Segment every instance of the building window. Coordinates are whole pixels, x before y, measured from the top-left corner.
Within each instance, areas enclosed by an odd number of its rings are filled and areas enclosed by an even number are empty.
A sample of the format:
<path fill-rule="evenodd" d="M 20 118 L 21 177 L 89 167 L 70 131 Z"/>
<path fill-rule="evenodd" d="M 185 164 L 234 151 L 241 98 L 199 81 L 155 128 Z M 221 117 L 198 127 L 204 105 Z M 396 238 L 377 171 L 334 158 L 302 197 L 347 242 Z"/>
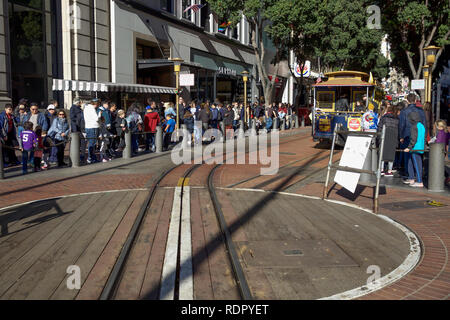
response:
<path fill-rule="evenodd" d="M 195 4 L 195 0 L 182 0 L 182 18 L 183 18 L 190 21 L 195 23 L 195 14 L 194 10 L 191 9 L 187 10 L 191 5 Z"/>
<path fill-rule="evenodd" d="M 174 13 L 173 12 L 172 0 L 160 0 L 160 9 L 166 11 L 170 13 Z"/>
<path fill-rule="evenodd" d="M 237 40 L 239 39 L 239 35 L 238 30 L 240 26 L 240 24 L 238 24 L 234 29 L 233 27 L 231 34 L 232 38 Z"/>
<path fill-rule="evenodd" d="M 48 76 L 46 50 L 46 23 L 45 19 L 43 1 L 26 1 L 10 0 L 8 9 L 9 14 L 11 61 L 12 94 L 14 102 L 25 97 L 31 101 L 39 103 L 44 103 L 48 100 L 47 83 Z"/>
<path fill-rule="evenodd" d="M 209 4 L 205 1 L 207 0 L 203 0 L 200 2 L 203 6 L 204 5 L 200 10 L 200 26 L 205 29 L 208 29 L 209 27 L 209 17 L 210 13 L 209 8 Z M 211 30 L 206 30 L 209 31 Z"/>

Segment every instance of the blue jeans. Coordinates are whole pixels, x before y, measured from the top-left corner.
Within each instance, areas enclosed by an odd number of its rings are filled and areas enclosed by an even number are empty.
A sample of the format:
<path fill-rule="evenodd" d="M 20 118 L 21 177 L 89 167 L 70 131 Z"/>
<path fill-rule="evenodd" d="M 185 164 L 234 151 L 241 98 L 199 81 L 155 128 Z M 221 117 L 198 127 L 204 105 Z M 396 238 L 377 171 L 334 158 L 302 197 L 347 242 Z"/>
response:
<path fill-rule="evenodd" d="M 273 124 L 273 119 L 271 118 L 267 118 L 266 121 L 266 129 L 268 133 L 271 131 Z"/>
<path fill-rule="evenodd" d="M 138 149 L 139 149 L 139 145 L 138 138 L 139 138 L 138 134 L 132 134 L 131 138 L 132 152 L 133 153 L 137 153 Z"/>
<path fill-rule="evenodd" d="M 422 163 L 422 155 L 418 153 L 411 153 L 410 155 L 410 159 L 408 163 L 408 170 L 409 180 L 416 180 L 418 184 L 419 183 L 422 183 L 423 166 Z"/>
<path fill-rule="evenodd" d="M 31 150 L 24 150 L 22 153 L 22 164 L 23 174 L 26 174 L 28 171 L 28 162 L 34 154 L 35 153 Z"/>
<path fill-rule="evenodd" d="M 155 145 L 155 133 L 147 133 L 146 136 L 146 150 L 150 150 L 149 149 L 153 150 Z"/>
<path fill-rule="evenodd" d="M 95 154 L 95 147 L 97 142 L 98 134 L 98 129 L 96 128 L 87 128 L 85 129 L 87 140 L 88 138 L 88 160 L 91 161 L 98 161 Z"/>

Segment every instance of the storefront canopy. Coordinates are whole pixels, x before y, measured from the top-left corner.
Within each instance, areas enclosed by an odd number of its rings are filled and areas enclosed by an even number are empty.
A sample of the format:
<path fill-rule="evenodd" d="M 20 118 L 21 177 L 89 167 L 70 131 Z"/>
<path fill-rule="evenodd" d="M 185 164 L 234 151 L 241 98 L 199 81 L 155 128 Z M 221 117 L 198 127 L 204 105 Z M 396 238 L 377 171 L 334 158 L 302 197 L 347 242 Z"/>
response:
<path fill-rule="evenodd" d="M 53 91 L 64 91 L 107 92 L 116 92 L 139 93 L 151 93 L 172 94 L 176 94 L 176 88 L 164 87 L 147 85 L 135 84 L 107 83 L 109 82 L 104 83 L 87 81 L 69 80 L 53 79 Z"/>

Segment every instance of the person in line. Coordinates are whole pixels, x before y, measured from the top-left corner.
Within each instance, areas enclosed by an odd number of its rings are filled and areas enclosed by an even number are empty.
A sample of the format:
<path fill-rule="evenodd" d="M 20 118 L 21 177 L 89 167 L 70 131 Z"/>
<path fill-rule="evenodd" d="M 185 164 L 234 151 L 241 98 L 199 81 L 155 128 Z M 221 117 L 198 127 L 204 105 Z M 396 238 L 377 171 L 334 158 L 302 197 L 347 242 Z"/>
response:
<path fill-rule="evenodd" d="M 11 104 L 6 104 L 5 111 L 0 114 L 0 139 L 3 141 L 5 148 L 3 148 L 4 167 L 19 165 L 20 163 L 17 158 L 14 150 L 13 150 L 15 142 L 17 142 L 16 129 L 17 124 L 16 119 L 13 114 L 13 108 Z"/>
<path fill-rule="evenodd" d="M 117 115 L 118 113 L 118 117 L 116 119 L 115 126 L 117 134 L 120 140 L 119 143 L 118 147 L 117 152 L 122 152 L 124 149 L 126 145 L 125 140 L 125 133 L 128 132 L 128 126 L 126 118 L 126 115 L 124 110 L 118 110 Z"/>
<path fill-rule="evenodd" d="M 27 114 L 26 108 L 24 104 L 20 104 L 17 109 L 15 114 L 17 125 L 17 134 L 20 135 L 20 133 L 24 130 L 23 125 L 26 121 L 25 120 L 28 113 Z"/>
<path fill-rule="evenodd" d="M 47 112 L 46 110 L 45 115 L 47 119 L 48 127 L 50 128 L 53 122 L 56 118 L 58 118 L 55 106 L 52 104 L 50 104 L 47 108 Z"/>
<path fill-rule="evenodd" d="M 395 158 L 398 139 L 398 127 L 399 121 L 397 117 L 395 108 L 392 106 L 388 106 L 384 114 L 380 119 L 378 126 L 378 133 L 382 132 L 384 126 L 386 126 L 385 140 L 384 145 L 382 164 L 382 174 L 386 177 L 393 177 L 393 173 L 394 171 L 393 167 Z M 388 163 L 388 167 L 387 171 L 384 170 L 386 161 Z"/>
<path fill-rule="evenodd" d="M 195 121 L 194 117 L 190 111 L 191 110 L 187 110 L 184 114 L 184 117 L 183 122 L 185 126 L 186 124 L 186 128 L 190 135 L 189 138 L 186 137 L 188 140 L 188 144 L 191 144 L 193 138 L 195 142 L 194 131 Z"/>
<path fill-rule="evenodd" d="M 273 119 L 276 118 L 276 114 L 274 110 L 270 105 L 266 110 L 266 127 L 267 133 L 270 133 L 272 129 L 273 123 Z"/>
<path fill-rule="evenodd" d="M 164 104 L 164 118 L 167 118 L 167 115 L 172 115 L 170 116 L 175 117 L 177 116 L 175 111 L 174 108 L 174 104 L 171 102 L 167 102 L 165 103 Z"/>
<path fill-rule="evenodd" d="M 169 115 L 167 115 L 166 118 L 167 121 L 166 122 L 164 130 L 164 143 L 163 145 L 164 151 L 167 151 L 171 143 L 172 133 L 174 132 L 176 124 L 176 121 Z"/>
<path fill-rule="evenodd" d="M 52 139 L 48 136 L 46 131 L 42 131 L 41 137 L 42 137 L 43 152 L 41 164 L 41 169 L 46 171 L 49 167 L 50 161 L 49 162 L 50 154 L 51 150 L 54 145 L 54 143 Z"/>
<path fill-rule="evenodd" d="M 95 98 L 90 101 L 90 103 L 86 105 L 83 111 L 85 126 L 86 137 L 88 146 L 88 157 L 87 162 L 88 164 L 95 163 L 99 162 L 95 154 L 95 149 L 99 133 L 99 118 L 100 116 L 97 111 L 100 101 Z"/>
<path fill-rule="evenodd" d="M 99 123 L 100 124 L 99 129 L 100 152 L 100 161 L 104 163 L 105 163 L 112 160 L 109 156 L 109 150 L 111 142 L 110 140 L 111 136 L 111 134 L 108 129 L 106 125 L 106 120 L 104 116 L 100 116 Z"/>
<path fill-rule="evenodd" d="M 55 145 L 54 148 L 56 148 L 57 162 L 58 167 L 68 166 L 64 161 L 64 157 L 65 143 L 68 138 L 70 132 L 70 128 L 66 118 L 66 114 L 64 110 L 58 111 L 58 118 L 54 120 L 51 127 L 48 132 L 48 136 L 52 139 Z"/>
<path fill-rule="evenodd" d="M 417 112 L 410 112 L 408 115 L 408 120 L 410 124 L 410 129 L 411 131 L 409 137 L 410 137 L 409 144 L 403 152 L 411 153 L 410 161 L 408 163 L 408 173 L 409 175 L 408 179 L 404 181 L 405 184 L 409 184 L 412 188 L 413 187 L 423 188 L 423 171 L 422 156 L 424 152 L 425 144 L 425 131 L 426 133 L 425 127 L 421 120 L 420 114 Z"/>
<path fill-rule="evenodd" d="M 81 99 L 75 99 L 72 106 L 70 110 L 70 125 L 72 133 L 78 133 L 80 137 L 80 159 L 82 163 L 85 161 L 86 145 L 86 140 L 84 139 L 85 131 L 85 124 L 83 110 L 81 104 Z"/>
<path fill-rule="evenodd" d="M 35 133 L 37 137 L 37 142 L 36 147 L 34 151 L 34 171 L 37 172 L 42 170 L 41 168 L 41 164 L 43 157 L 44 146 L 43 141 L 42 132 L 42 128 L 38 125 L 35 130 Z"/>
<path fill-rule="evenodd" d="M 147 113 L 144 118 L 144 130 L 146 133 L 146 137 L 145 150 L 147 151 L 152 150 L 150 151 L 154 152 L 156 151 L 155 140 L 156 128 L 160 123 L 161 121 L 159 115 L 154 107 L 150 106 L 146 106 Z"/>
<path fill-rule="evenodd" d="M 143 121 L 141 116 L 139 113 L 139 109 L 137 105 L 133 104 L 130 108 L 127 115 L 127 119 L 128 127 L 132 135 L 131 138 L 132 150 L 132 154 L 136 156 L 137 152 L 144 151 L 139 148 L 139 133 L 142 132 L 143 128 Z"/>
<path fill-rule="evenodd" d="M 342 94 L 336 104 L 336 111 L 340 111 L 345 112 L 349 111 L 350 107 L 349 106 L 349 102 L 346 94 Z"/>
<path fill-rule="evenodd" d="M 34 149 L 37 145 L 37 138 L 36 134 L 33 130 L 33 123 L 27 121 L 24 125 L 24 130 L 20 133 L 19 146 L 22 153 L 22 172 L 25 176 L 28 172 L 28 162 L 31 157 L 31 153 L 34 152 Z"/>
<path fill-rule="evenodd" d="M 233 139 L 234 137 L 233 121 L 234 121 L 235 114 L 233 110 L 231 105 L 227 105 L 227 110 L 224 115 L 225 132 L 224 134 L 227 140 Z"/>
<path fill-rule="evenodd" d="M 425 113 L 423 109 L 416 106 L 416 94 L 412 93 L 407 96 L 408 106 L 400 112 L 399 121 L 399 133 L 400 149 L 405 149 L 410 145 L 410 141 L 411 125 L 409 120 L 408 122 L 408 115 L 413 112 L 417 112 L 420 117 L 420 121 L 426 129 L 426 117 Z M 408 169 L 411 165 L 411 153 L 404 153 L 403 158 L 403 167 L 404 169 L 403 176 L 407 175 L 409 170 Z M 425 131 L 425 136 L 427 133 Z"/>
<path fill-rule="evenodd" d="M 211 112 L 209 107 L 207 103 L 201 105 L 201 110 L 199 113 L 198 120 L 202 122 L 202 135 L 203 137 L 206 131 L 207 131 L 209 127 L 209 123 L 211 119 Z"/>
<path fill-rule="evenodd" d="M 369 104 L 367 112 L 362 116 L 361 123 L 362 130 L 365 132 L 377 132 L 378 124 L 378 115 L 375 113 L 373 104 Z"/>

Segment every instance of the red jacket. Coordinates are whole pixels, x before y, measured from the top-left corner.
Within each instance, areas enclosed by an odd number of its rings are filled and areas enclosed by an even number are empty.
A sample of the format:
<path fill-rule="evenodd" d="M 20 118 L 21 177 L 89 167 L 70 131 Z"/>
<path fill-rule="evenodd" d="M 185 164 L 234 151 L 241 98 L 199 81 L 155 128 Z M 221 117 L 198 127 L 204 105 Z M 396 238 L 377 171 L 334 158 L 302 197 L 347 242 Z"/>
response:
<path fill-rule="evenodd" d="M 156 128 L 157 126 L 160 122 L 160 118 L 158 113 L 156 112 L 149 112 L 151 113 L 147 113 L 144 118 L 144 128 L 145 132 L 152 132 L 152 133 L 156 132 Z"/>

